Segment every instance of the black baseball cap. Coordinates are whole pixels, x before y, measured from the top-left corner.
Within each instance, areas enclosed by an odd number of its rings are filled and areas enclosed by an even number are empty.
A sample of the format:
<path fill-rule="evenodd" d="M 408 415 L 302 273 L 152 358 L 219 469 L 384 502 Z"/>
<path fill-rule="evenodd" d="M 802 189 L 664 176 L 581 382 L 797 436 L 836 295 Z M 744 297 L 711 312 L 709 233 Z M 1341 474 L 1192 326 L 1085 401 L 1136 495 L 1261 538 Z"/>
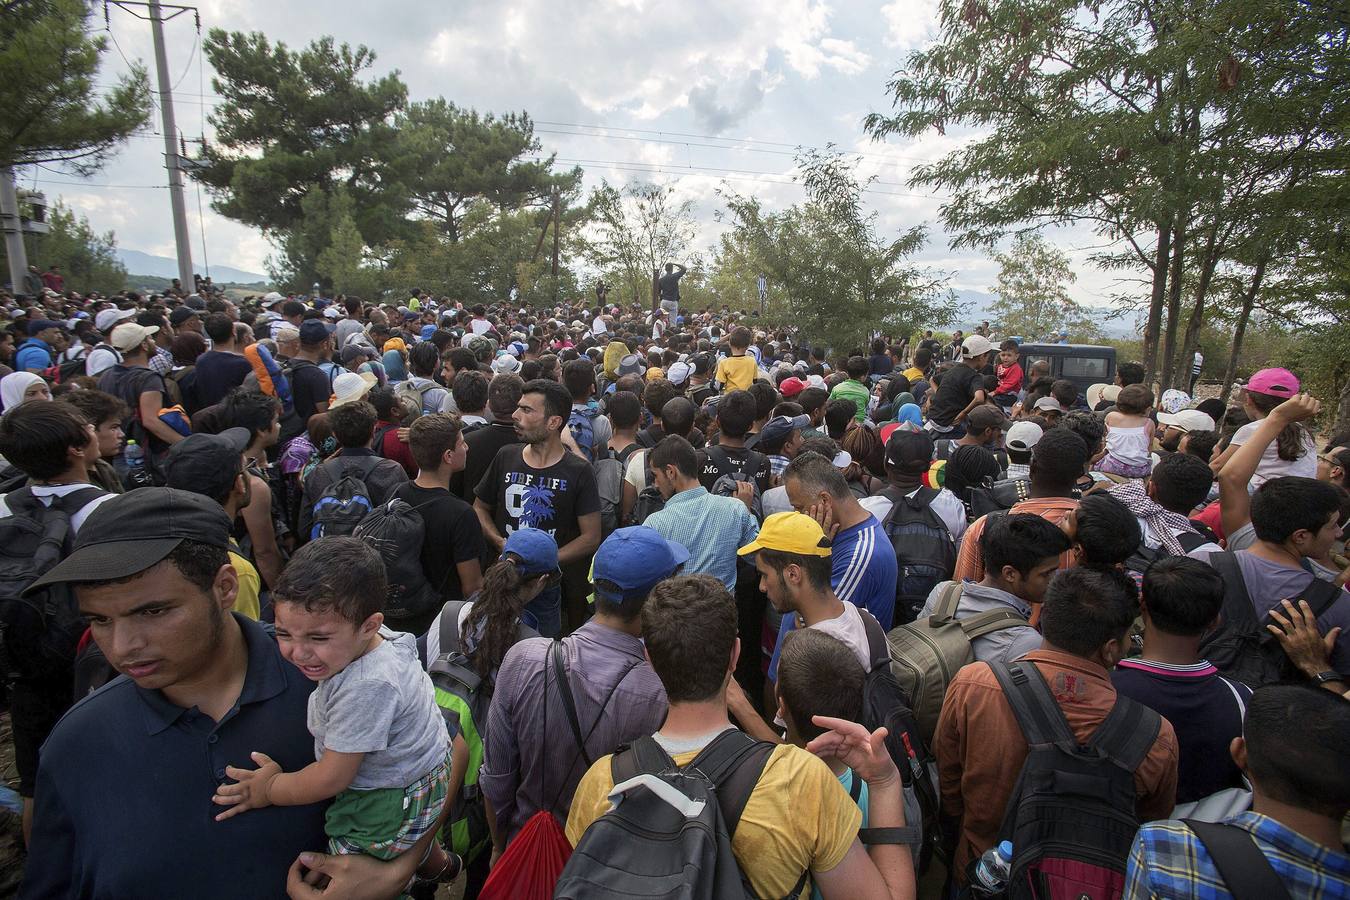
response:
<path fill-rule="evenodd" d="M 230 519 L 218 503 L 202 495 L 165 487 L 143 487 L 118 495 L 103 503 L 88 516 L 79 531 L 70 555 L 35 581 L 27 593 L 49 584 L 116 580 L 133 576 L 164 560 L 184 539 L 228 549 L 231 525 Z"/>
<path fill-rule="evenodd" d="M 169 318 L 170 324 L 176 327 L 181 325 L 194 316 L 199 316 L 199 311 L 186 306 L 181 306 L 176 308 L 170 313 Z"/>
<path fill-rule="evenodd" d="M 299 337 L 302 344 L 312 346 L 320 344 L 329 337 L 329 332 L 321 319 L 310 319 L 302 322 L 299 328 Z"/>
<path fill-rule="evenodd" d="M 200 493 L 210 496 L 215 495 L 238 475 L 241 463 L 241 453 L 250 444 L 252 436 L 246 428 L 234 427 L 217 434 L 193 433 L 170 448 L 163 463 L 165 479 L 168 487 Z"/>
<path fill-rule="evenodd" d="M 933 458 L 934 442 L 928 433 L 920 429 L 902 426 L 891 433 L 885 447 L 885 455 L 886 463 L 904 474 L 919 475 L 928 469 Z"/>

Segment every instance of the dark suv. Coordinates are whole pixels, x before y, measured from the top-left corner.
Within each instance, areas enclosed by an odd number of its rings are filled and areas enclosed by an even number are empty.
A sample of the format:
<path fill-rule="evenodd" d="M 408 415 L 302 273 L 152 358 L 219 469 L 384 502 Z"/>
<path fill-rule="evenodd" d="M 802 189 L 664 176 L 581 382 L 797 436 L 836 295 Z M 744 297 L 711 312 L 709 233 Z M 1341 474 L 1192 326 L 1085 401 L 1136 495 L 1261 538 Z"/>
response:
<path fill-rule="evenodd" d="M 1116 349 L 1110 346 L 1042 343 L 1023 343 L 1020 347 L 1020 362 L 1024 371 L 1029 373 L 1032 363 L 1042 359 L 1050 363 L 1050 377 L 1072 381 L 1077 385 L 1080 395 L 1084 394 L 1089 386 L 1099 383 L 1113 384 L 1116 367 Z"/>

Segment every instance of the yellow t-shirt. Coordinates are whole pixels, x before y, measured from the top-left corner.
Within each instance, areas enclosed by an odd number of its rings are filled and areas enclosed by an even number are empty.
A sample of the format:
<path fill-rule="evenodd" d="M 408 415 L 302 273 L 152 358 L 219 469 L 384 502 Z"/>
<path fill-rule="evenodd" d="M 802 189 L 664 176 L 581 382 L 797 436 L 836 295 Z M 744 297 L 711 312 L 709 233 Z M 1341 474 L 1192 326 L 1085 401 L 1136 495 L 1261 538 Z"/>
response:
<path fill-rule="evenodd" d="M 725 385 L 727 391 L 738 390 L 746 390 L 753 382 L 757 371 L 757 367 L 754 357 L 748 354 L 740 356 L 731 356 L 723 358 L 719 363 L 715 375 L 715 380 Z"/>
<path fill-rule="evenodd" d="M 861 828 L 861 812 L 825 763 L 807 751 L 792 745 L 781 745 L 773 751 L 746 805 L 732 841 L 732 849 L 758 897 L 782 897 L 789 894 L 806 868 L 818 873 L 831 871 L 842 862 Z M 580 781 L 572 802 L 566 828 L 567 839 L 575 846 L 588 826 L 610 808 L 607 795 L 613 789 L 610 755 L 597 760 Z M 697 750 L 673 756 L 678 765 L 687 765 L 697 754 Z"/>
<path fill-rule="evenodd" d="M 236 569 L 239 585 L 233 610 L 256 622 L 260 616 L 260 602 L 259 597 L 261 584 L 259 574 L 251 562 L 233 550 L 228 553 L 231 565 Z"/>
<path fill-rule="evenodd" d="M 924 378 L 924 372 L 916 367 L 912 366 L 906 370 L 901 374 L 912 383 Z"/>

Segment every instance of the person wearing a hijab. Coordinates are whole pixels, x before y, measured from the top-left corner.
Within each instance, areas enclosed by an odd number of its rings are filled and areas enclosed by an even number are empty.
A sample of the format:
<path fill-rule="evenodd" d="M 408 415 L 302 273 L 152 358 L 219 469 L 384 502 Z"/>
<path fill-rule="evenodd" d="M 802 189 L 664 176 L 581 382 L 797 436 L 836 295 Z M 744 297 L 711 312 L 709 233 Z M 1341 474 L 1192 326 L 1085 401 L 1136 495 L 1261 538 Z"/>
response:
<path fill-rule="evenodd" d="M 969 512 L 971 501 L 970 488 L 979 487 L 998 478 L 1002 470 L 994 455 L 983 446 L 963 445 L 955 449 L 945 468 L 945 477 L 943 485 L 963 503 Z"/>
<path fill-rule="evenodd" d="M 7 375 L 0 379 L 0 409 L 6 412 L 25 402 L 32 400 L 52 400 L 51 392 L 46 382 L 36 374 L 21 371 Z"/>
<path fill-rule="evenodd" d="M 918 404 L 912 403 L 905 403 L 900 406 L 896 417 L 896 421 L 904 423 L 908 423 L 916 427 L 922 428 L 923 424 L 922 414 Z"/>
<path fill-rule="evenodd" d="M 407 380 L 407 373 L 402 353 L 396 348 L 385 349 L 382 358 L 382 365 L 387 377 L 388 381 L 395 382 Z"/>

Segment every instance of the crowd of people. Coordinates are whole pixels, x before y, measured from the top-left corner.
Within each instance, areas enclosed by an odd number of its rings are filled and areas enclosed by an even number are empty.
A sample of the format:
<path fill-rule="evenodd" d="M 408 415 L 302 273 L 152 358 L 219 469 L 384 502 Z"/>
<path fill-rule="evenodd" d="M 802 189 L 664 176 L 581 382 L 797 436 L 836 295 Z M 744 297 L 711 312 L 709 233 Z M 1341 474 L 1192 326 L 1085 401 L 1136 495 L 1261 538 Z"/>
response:
<path fill-rule="evenodd" d="M 597 299 L 542 308 L 460 303 L 416 291 L 392 301 L 269 294 L 234 302 L 219 292 L 77 296 L 36 277 L 28 294 L 1 296 L 0 657 L 24 808 L 24 897 L 423 897 L 458 879 L 467 898 L 689 896 L 1207 898 L 1350 898 L 1350 866 L 1342 831 L 1350 805 L 1350 569 L 1341 532 L 1350 518 L 1350 433 L 1316 440 L 1309 426 L 1321 407 L 1284 368 L 1253 372 L 1231 405 L 1149 386 L 1139 363 L 1119 362 L 1112 382 L 1079 389 L 983 326 L 968 336 L 877 336 L 864 348 L 822 348 L 801 332 L 728 310 L 683 308 L 673 264 L 654 309 Z"/>

